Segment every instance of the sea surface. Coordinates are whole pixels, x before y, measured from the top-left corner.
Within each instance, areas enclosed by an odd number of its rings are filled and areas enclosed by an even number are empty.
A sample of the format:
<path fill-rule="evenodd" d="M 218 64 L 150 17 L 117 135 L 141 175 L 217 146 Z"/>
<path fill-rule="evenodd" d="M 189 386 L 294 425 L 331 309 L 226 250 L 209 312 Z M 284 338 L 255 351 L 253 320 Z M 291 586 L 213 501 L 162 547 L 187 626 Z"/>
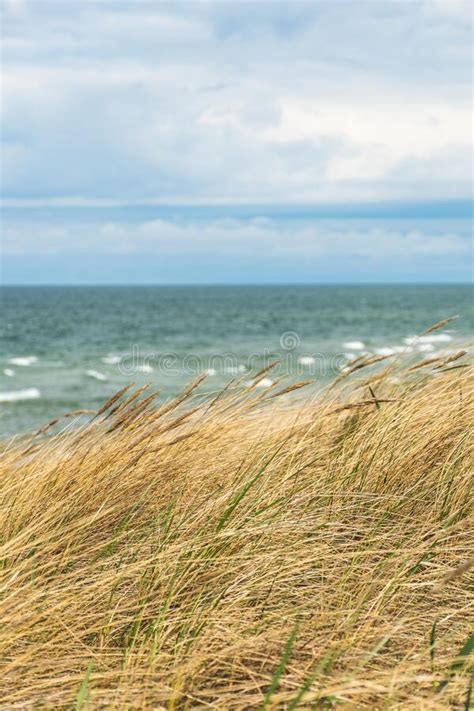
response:
<path fill-rule="evenodd" d="M 165 399 L 173 395 L 198 374 L 206 371 L 208 377 L 200 388 L 212 393 L 236 377 L 248 383 L 259 369 L 276 357 L 282 359 L 277 374 L 291 378 L 314 378 L 322 384 L 339 372 L 349 360 L 364 352 L 387 355 L 404 351 L 409 358 L 420 358 L 454 350 L 470 341 L 473 331 L 472 287 L 466 286 L 342 286 L 36 287 L 4 287 L 1 292 L 0 357 L 0 435 L 4 437 L 38 428 L 50 419 L 72 410 L 97 407 L 127 382 L 152 383 Z M 438 331 L 419 339 L 414 338 L 435 322 L 454 315 L 461 317 Z M 269 373 L 259 387 L 271 387 L 274 375 Z"/>

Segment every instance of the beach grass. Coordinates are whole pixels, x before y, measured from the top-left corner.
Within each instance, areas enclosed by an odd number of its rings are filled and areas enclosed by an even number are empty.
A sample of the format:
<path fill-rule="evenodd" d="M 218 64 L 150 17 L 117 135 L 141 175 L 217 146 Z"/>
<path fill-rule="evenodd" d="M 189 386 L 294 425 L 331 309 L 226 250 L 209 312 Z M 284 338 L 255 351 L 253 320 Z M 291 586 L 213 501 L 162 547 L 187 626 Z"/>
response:
<path fill-rule="evenodd" d="M 331 708 L 368 709 L 468 709 L 472 692 L 469 658 L 472 647 L 472 489 L 469 432 L 472 415 L 471 371 L 462 353 L 413 366 L 401 357 L 356 360 L 333 384 L 315 393 L 277 382 L 266 390 L 233 382 L 224 392 L 198 397 L 206 383 L 193 382 L 181 396 L 165 404 L 157 403 L 153 393 L 130 388 L 120 393 L 86 421 L 62 420 L 34 436 L 5 443 L 1 450 L 0 507 L 1 564 L 0 707 L 7 709 L 296 709 Z"/>

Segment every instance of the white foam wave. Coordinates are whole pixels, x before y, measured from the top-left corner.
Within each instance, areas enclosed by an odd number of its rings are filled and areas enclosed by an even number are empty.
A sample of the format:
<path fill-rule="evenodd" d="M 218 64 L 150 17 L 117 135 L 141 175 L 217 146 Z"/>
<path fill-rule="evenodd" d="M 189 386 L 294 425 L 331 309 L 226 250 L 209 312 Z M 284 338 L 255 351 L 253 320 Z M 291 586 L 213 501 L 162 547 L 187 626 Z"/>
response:
<path fill-rule="evenodd" d="M 397 353 L 401 353 L 407 351 L 406 347 L 402 346 L 385 346 L 375 349 L 375 354 L 386 356 L 393 355 Z"/>
<path fill-rule="evenodd" d="M 274 383 L 274 381 L 267 377 L 261 379 L 257 384 L 256 382 L 256 387 L 263 388 L 267 388 L 271 387 Z"/>
<path fill-rule="evenodd" d="M 37 356 L 32 355 L 28 356 L 16 357 L 10 358 L 9 363 L 19 366 L 26 367 L 30 366 L 38 362 Z"/>
<path fill-rule="evenodd" d="M 121 356 L 111 354 L 107 356 L 106 356 L 101 359 L 102 363 L 109 365 L 116 365 L 120 363 L 121 361 Z"/>
<path fill-rule="evenodd" d="M 349 353 L 344 353 L 345 358 L 349 361 L 351 361 L 355 359 L 357 354 L 348 352 Z"/>
<path fill-rule="evenodd" d="M 224 370 L 225 373 L 233 375 L 237 375 L 237 374 L 246 372 L 247 368 L 242 364 L 237 365 L 239 366 L 227 366 Z"/>
<path fill-rule="evenodd" d="M 419 343 L 421 344 L 417 344 L 417 350 L 420 352 L 431 352 L 435 350 L 433 345 L 430 343 Z"/>
<path fill-rule="evenodd" d="M 386 356 L 394 355 L 396 352 L 393 348 L 389 347 L 381 347 L 375 349 L 375 353 L 379 355 Z"/>
<path fill-rule="evenodd" d="M 298 363 L 302 365 L 313 365 L 315 362 L 315 358 L 312 356 L 300 356 L 298 359 Z"/>
<path fill-rule="evenodd" d="M 86 371 L 86 375 L 94 379 L 98 380 L 103 381 L 107 380 L 107 376 L 104 374 L 98 371 L 91 369 Z"/>
<path fill-rule="evenodd" d="M 416 337 L 416 336 L 405 338 L 404 342 L 409 345 L 439 343 L 446 342 L 450 342 L 453 338 L 448 334 L 427 334 L 429 335 Z"/>
<path fill-rule="evenodd" d="M 0 402 L 14 402 L 26 400 L 37 399 L 41 397 L 40 391 L 36 388 L 27 388 L 22 390 L 14 391 L 0 392 Z"/>
<path fill-rule="evenodd" d="M 216 375 L 216 371 L 217 372 L 215 368 L 209 367 L 211 368 L 206 369 L 205 373 L 209 376 L 213 376 Z"/>
<path fill-rule="evenodd" d="M 5 368 L 3 371 L 4 375 L 8 377 L 13 377 L 15 376 L 15 372 L 13 369 L 9 368 Z"/>
<path fill-rule="evenodd" d="M 152 366 L 146 363 L 138 365 L 137 365 L 135 369 L 138 372 L 147 373 L 151 373 L 154 371 L 153 370 Z"/>
<path fill-rule="evenodd" d="M 365 344 L 361 341 L 349 341 L 351 342 L 346 342 L 342 345 L 349 350 L 362 350 L 365 348 Z"/>

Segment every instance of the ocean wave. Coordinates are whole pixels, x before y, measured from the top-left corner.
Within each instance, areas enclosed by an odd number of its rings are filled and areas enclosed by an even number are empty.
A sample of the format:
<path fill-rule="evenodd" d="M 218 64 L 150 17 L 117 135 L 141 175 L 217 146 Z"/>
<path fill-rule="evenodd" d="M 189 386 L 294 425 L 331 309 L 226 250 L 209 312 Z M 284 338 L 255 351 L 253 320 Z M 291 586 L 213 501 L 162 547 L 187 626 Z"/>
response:
<path fill-rule="evenodd" d="M 263 388 L 267 388 L 271 387 L 274 383 L 275 382 L 271 379 L 267 377 L 263 378 L 259 381 L 259 382 L 255 384 L 256 387 Z"/>
<path fill-rule="evenodd" d="M 312 356 L 300 356 L 298 359 L 298 363 L 302 365 L 312 365 L 316 362 L 314 357 Z"/>
<path fill-rule="evenodd" d="M 154 368 L 150 365 L 146 363 L 138 365 L 135 368 L 136 372 L 148 373 L 152 373 Z"/>
<path fill-rule="evenodd" d="M 349 351 L 354 350 L 362 350 L 365 348 L 365 344 L 361 341 L 349 341 L 351 342 L 347 342 L 343 343 L 344 348 L 347 348 Z"/>
<path fill-rule="evenodd" d="M 227 366 L 224 370 L 223 372 L 227 374 L 235 375 L 246 372 L 247 370 L 246 366 L 242 364 L 237 365 L 239 366 Z"/>
<path fill-rule="evenodd" d="M 3 371 L 4 375 L 8 377 L 13 377 L 15 376 L 15 372 L 13 369 L 9 368 L 5 368 Z"/>
<path fill-rule="evenodd" d="M 267 388 L 271 387 L 274 383 L 274 381 L 267 377 L 263 378 L 257 382 L 251 380 L 243 382 L 243 385 L 248 388 L 251 387 L 263 388 Z"/>
<path fill-rule="evenodd" d="M 120 363 L 123 357 L 116 355 L 111 354 L 106 356 L 101 359 L 102 363 L 109 365 L 116 365 Z"/>
<path fill-rule="evenodd" d="M 417 350 L 420 352 L 431 352 L 435 350 L 434 346 L 430 343 L 421 343 L 417 344 Z"/>
<path fill-rule="evenodd" d="M 378 355 L 388 356 L 396 354 L 405 352 L 407 350 L 406 346 L 384 346 L 375 349 L 375 353 Z"/>
<path fill-rule="evenodd" d="M 40 391 L 36 388 L 21 389 L 23 390 L 14 391 L 0 392 L 0 402 L 14 402 L 28 400 L 37 399 L 41 397 Z"/>
<path fill-rule="evenodd" d="M 107 376 L 104 374 L 92 369 L 86 371 L 86 375 L 94 379 L 98 380 L 103 381 L 107 380 Z"/>
<path fill-rule="evenodd" d="M 415 336 L 409 337 L 404 339 L 404 342 L 409 345 L 426 344 L 448 342 L 453 341 L 452 337 L 448 334 L 429 334 L 424 336 Z"/>
<path fill-rule="evenodd" d="M 378 355 L 387 356 L 394 355 L 396 352 L 393 348 L 389 347 L 381 347 L 375 349 L 375 353 Z"/>
<path fill-rule="evenodd" d="M 14 357 L 9 359 L 10 364 L 19 366 L 26 367 L 30 366 L 38 362 L 37 356 L 32 355 L 30 356 Z"/>

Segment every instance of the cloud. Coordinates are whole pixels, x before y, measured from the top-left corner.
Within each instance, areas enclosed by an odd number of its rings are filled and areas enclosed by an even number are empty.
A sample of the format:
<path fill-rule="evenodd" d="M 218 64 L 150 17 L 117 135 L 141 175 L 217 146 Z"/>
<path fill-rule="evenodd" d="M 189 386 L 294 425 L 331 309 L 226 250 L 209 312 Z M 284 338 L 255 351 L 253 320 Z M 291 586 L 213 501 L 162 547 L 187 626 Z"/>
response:
<path fill-rule="evenodd" d="M 472 24 L 473 20 L 473 8 L 470 0 L 428 0 L 428 7 L 435 16 L 437 15 L 443 18 L 448 18 L 464 24 Z"/>
<path fill-rule="evenodd" d="M 470 257 L 470 239 L 461 229 L 456 232 L 442 225 L 424 225 L 416 229 L 408 226 L 388 225 L 375 222 L 347 221 L 276 220 L 264 217 L 250 219 L 220 218 L 179 220 L 155 219 L 135 223 L 108 221 L 78 224 L 65 221 L 53 224 L 12 224 L 5 227 L 3 250 L 5 255 L 37 254 L 72 255 L 82 252 L 93 254 L 98 258 L 108 255 L 188 255 L 210 253 L 228 259 L 239 257 L 263 259 L 267 255 L 305 260 L 328 258 L 347 260 L 355 257 L 380 263 L 393 258 L 407 263 L 413 259 Z"/>
<path fill-rule="evenodd" d="M 343 23 L 340 8 L 331 3 L 169 3 L 95 2 L 67 4 L 11 0 L 4 4 L 3 130 L 2 173 L 4 195 L 13 200 L 50 199 L 76 204 L 81 200 L 192 202 L 313 202 L 458 197 L 468 197 L 471 183 L 470 76 L 471 34 L 464 4 L 453 0 L 415 0 L 411 2 L 345 3 Z"/>

